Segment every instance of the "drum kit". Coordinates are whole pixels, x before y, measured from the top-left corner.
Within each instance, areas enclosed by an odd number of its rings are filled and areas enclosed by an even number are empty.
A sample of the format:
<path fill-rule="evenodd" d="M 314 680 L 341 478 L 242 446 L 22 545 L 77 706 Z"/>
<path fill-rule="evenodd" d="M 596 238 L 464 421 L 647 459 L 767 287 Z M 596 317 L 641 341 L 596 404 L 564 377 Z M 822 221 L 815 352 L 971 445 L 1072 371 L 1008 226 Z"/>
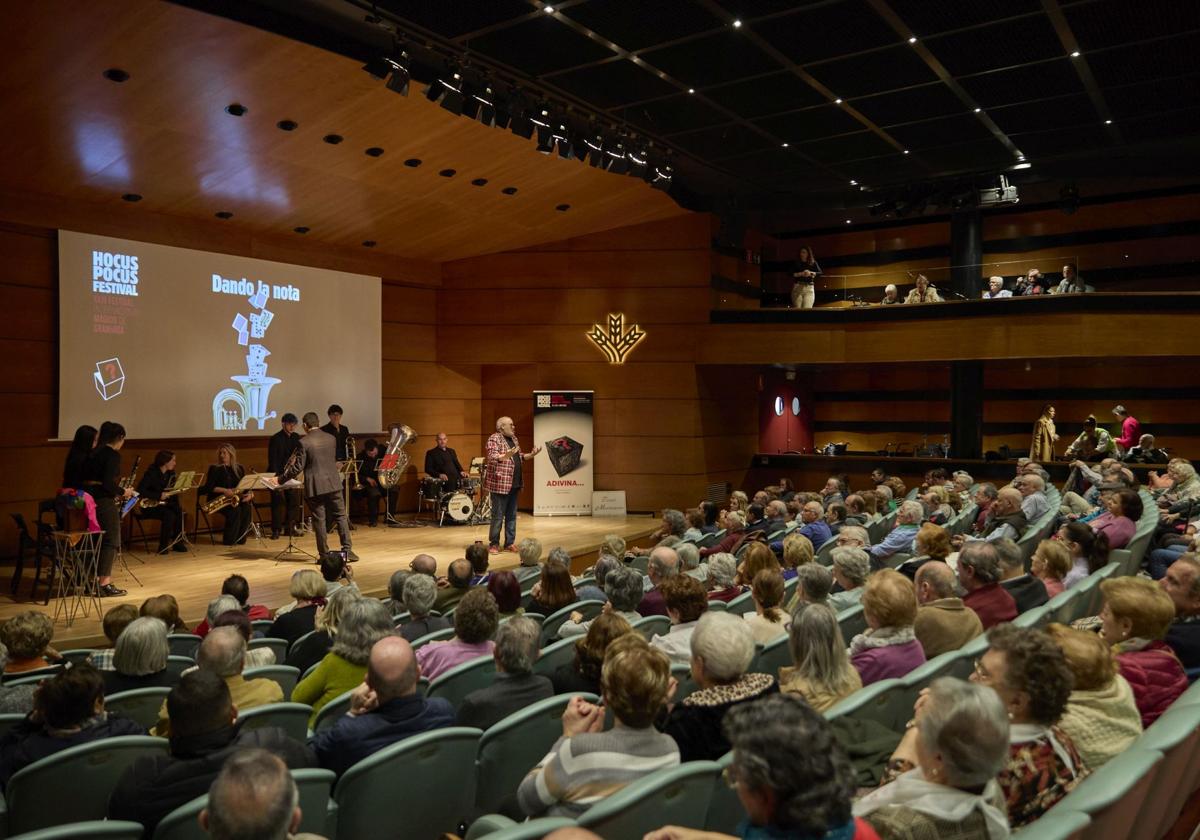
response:
<path fill-rule="evenodd" d="M 450 488 L 452 482 L 431 476 L 420 479 L 419 497 L 422 504 L 427 505 L 435 511 L 439 527 L 447 523 L 465 525 L 490 521 L 490 495 L 483 491 L 483 477 L 486 467 L 483 458 L 474 458 L 471 463 L 469 477 L 460 479 L 456 488 Z"/>

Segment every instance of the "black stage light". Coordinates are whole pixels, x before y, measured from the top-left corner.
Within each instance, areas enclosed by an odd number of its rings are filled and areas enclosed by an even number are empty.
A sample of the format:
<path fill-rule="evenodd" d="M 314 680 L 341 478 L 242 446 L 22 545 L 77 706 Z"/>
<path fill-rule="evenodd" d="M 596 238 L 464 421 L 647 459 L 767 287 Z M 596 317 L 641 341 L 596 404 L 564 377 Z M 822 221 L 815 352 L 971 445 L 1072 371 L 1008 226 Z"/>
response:
<path fill-rule="evenodd" d="M 670 190 L 673 179 L 673 167 L 666 163 L 654 167 L 652 176 L 649 182 L 651 187 L 665 192 Z"/>
<path fill-rule="evenodd" d="M 444 92 L 440 103 L 443 108 L 456 115 L 461 115 L 465 99 L 463 77 L 458 73 L 454 73 L 450 79 L 439 80 L 444 87 Z"/>
<path fill-rule="evenodd" d="M 607 158 L 604 152 L 604 141 L 603 136 L 597 133 L 594 137 L 585 141 L 585 145 L 588 156 L 588 161 L 592 167 L 605 168 Z"/>
<path fill-rule="evenodd" d="M 565 125 L 560 124 L 554 135 L 554 139 L 556 143 L 559 156 L 564 159 L 569 159 L 572 152 L 572 143 Z"/>
<path fill-rule="evenodd" d="M 647 173 L 649 156 L 648 151 L 644 148 L 631 148 L 628 154 L 629 168 L 628 174 L 632 176 L 644 178 Z"/>
<path fill-rule="evenodd" d="M 387 60 L 383 57 L 373 57 L 364 64 L 362 69 L 377 79 L 382 80 L 386 78 L 391 69 Z"/>
<path fill-rule="evenodd" d="M 620 141 L 615 144 L 605 149 L 605 154 L 608 158 L 608 164 L 605 168 L 609 171 L 618 174 L 625 174 L 629 168 L 629 161 L 624 144 Z"/>
<path fill-rule="evenodd" d="M 408 96 L 411 77 L 408 65 L 408 54 L 402 51 L 398 59 L 387 59 L 386 61 L 391 71 L 391 75 L 386 84 L 387 88 L 403 96 Z"/>
<path fill-rule="evenodd" d="M 470 90 L 466 98 L 463 108 L 463 115 L 473 120 L 477 119 L 485 125 L 493 125 L 496 110 L 494 94 L 490 86 L 485 86 L 482 91 Z"/>

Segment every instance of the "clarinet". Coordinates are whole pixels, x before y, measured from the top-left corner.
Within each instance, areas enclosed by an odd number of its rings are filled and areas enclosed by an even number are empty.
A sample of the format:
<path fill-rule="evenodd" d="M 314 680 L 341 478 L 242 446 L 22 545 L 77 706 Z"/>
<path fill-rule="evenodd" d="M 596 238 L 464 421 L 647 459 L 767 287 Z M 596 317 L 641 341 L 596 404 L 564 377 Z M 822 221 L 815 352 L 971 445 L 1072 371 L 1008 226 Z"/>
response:
<path fill-rule="evenodd" d="M 136 476 L 141 460 L 141 455 L 137 455 L 134 460 L 130 474 L 119 482 L 119 486 L 124 489 L 130 489 L 134 487 Z"/>

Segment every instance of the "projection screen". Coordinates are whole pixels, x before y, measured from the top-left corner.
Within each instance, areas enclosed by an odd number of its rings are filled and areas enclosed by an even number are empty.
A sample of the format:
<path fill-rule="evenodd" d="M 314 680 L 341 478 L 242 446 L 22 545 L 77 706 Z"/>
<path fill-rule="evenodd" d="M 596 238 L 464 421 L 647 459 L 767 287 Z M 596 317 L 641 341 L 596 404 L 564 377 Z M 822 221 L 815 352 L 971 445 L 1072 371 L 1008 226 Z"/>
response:
<path fill-rule="evenodd" d="M 77 426 L 111 420 L 123 423 L 130 438 L 258 437 L 277 431 L 281 414 L 316 411 L 324 423 L 327 406 L 334 402 L 343 406 L 345 424 L 358 430 L 381 429 L 380 278 L 66 231 L 59 231 L 60 341 L 58 430 L 60 439 L 70 439 Z"/>

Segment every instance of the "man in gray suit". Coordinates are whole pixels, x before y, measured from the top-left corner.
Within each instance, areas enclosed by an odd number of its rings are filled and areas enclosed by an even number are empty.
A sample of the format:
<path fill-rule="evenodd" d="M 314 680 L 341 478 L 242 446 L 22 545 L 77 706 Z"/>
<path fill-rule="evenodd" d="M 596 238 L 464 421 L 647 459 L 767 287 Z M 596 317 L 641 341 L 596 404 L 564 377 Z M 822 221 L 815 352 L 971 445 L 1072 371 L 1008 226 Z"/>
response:
<path fill-rule="evenodd" d="M 321 558 L 327 553 L 326 510 L 327 506 L 336 523 L 342 547 L 351 561 L 358 559 L 351 549 L 349 525 L 342 494 L 342 480 L 337 468 L 335 437 L 319 429 L 319 417 L 312 411 L 302 417 L 306 435 L 299 440 L 299 457 L 275 477 L 280 483 L 285 482 L 304 472 L 304 494 L 308 503 L 316 536 L 318 554 Z"/>

